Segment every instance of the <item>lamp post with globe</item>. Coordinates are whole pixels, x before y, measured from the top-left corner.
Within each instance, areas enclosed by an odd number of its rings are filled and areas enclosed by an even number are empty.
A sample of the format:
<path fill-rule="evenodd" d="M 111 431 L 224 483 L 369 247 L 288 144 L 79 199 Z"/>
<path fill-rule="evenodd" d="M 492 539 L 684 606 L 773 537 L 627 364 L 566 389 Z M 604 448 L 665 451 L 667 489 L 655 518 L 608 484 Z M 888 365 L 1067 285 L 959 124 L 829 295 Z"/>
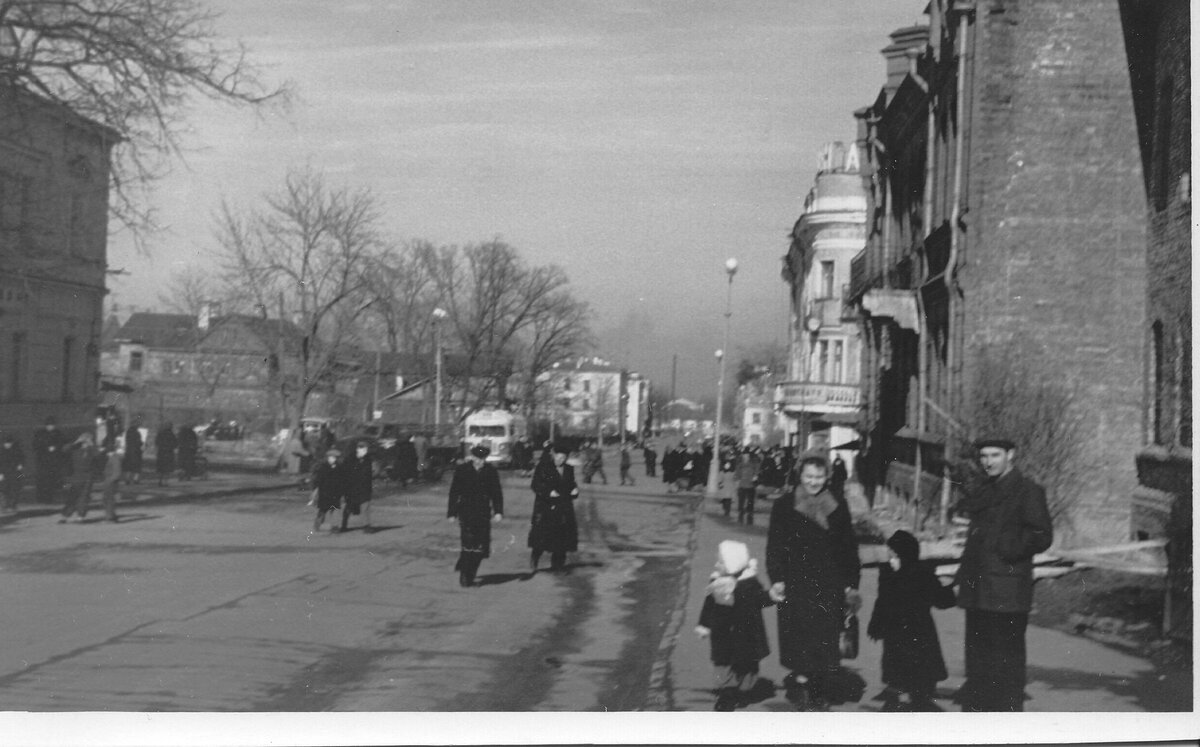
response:
<path fill-rule="evenodd" d="M 729 344 L 732 295 L 732 283 L 739 265 L 735 258 L 729 258 L 724 265 L 728 280 L 727 287 L 727 300 L 725 313 L 724 342 L 724 347 L 716 352 L 719 363 L 719 374 L 712 458 L 710 462 L 708 480 L 705 493 L 707 497 L 716 497 L 718 493 L 721 445 L 722 412 L 725 371 L 725 359 Z"/>

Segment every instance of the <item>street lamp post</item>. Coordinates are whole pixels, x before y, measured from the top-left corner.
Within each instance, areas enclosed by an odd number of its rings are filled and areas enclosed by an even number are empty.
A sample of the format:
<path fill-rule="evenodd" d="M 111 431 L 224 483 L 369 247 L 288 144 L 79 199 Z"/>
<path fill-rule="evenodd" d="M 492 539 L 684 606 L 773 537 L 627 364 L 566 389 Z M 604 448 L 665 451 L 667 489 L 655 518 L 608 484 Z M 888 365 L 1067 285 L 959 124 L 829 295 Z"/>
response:
<path fill-rule="evenodd" d="M 725 314 L 724 341 L 724 347 L 716 353 L 719 363 L 719 373 L 714 436 L 713 453 L 709 468 L 708 482 L 706 489 L 706 497 L 717 497 L 719 478 L 723 396 L 725 373 L 725 359 L 729 344 L 732 294 L 732 283 L 738 267 L 737 259 L 729 258 L 725 263 L 725 269 L 728 278 L 727 289 L 727 301 Z"/>
<path fill-rule="evenodd" d="M 448 312 L 438 306 L 432 311 L 435 341 L 435 433 L 440 437 L 442 390 L 442 360 L 441 327 L 440 322 L 448 316 Z"/>

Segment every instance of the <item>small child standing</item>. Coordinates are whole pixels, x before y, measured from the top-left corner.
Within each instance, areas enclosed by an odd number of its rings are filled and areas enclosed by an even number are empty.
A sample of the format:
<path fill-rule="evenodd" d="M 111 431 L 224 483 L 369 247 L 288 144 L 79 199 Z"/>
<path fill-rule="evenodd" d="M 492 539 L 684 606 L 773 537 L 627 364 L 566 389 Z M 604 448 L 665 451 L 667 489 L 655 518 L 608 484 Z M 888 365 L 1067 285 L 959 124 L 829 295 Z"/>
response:
<path fill-rule="evenodd" d="M 715 706 L 715 711 L 732 711 L 740 705 L 745 705 L 758 680 L 759 662 L 770 653 L 761 609 L 774 604 L 757 576 L 757 562 L 750 557 L 747 545 L 726 539 L 718 546 L 718 558 L 707 591 L 696 632 L 700 639 L 709 639 L 718 697 Z"/>
<path fill-rule="evenodd" d="M 867 630 L 869 638 L 883 641 L 882 676 L 885 686 L 883 711 L 940 711 L 933 701 L 936 684 L 948 676 L 936 628 L 929 608 L 947 609 L 955 605 L 953 587 L 941 585 L 931 564 L 920 561 L 919 541 L 911 534 L 899 529 L 887 540 L 890 564 L 880 567 L 878 595 Z M 901 703 L 901 695 L 907 695 L 908 703 Z"/>

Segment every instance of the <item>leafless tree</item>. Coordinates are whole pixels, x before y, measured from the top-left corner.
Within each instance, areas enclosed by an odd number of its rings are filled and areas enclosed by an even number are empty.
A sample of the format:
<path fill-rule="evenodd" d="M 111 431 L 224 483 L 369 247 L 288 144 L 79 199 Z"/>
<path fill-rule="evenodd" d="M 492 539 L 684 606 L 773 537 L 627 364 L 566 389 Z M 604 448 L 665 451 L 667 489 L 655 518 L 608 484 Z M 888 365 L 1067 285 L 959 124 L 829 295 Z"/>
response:
<path fill-rule="evenodd" d="M 595 342 L 589 324 L 592 313 L 587 304 L 576 299 L 565 290 L 547 296 L 538 305 L 528 329 L 524 332 L 519 360 L 521 367 L 521 408 L 530 418 L 540 405 L 550 407 L 546 399 L 554 396 L 553 381 L 542 376 L 553 364 L 581 354 Z"/>
<path fill-rule="evenodd" d="M 221 305 L 226 291 L 218 278 L 201 267 L 190 265 L 172 273 L 165 291 L 157 296 L 160 306 L 169 312 L 198 317 L 206 303 L 210 304 L 215 303 Z"/>
<path fill-rule="evenodd" d="M 26 91 L 112 129 L 125 142 L 117 150 L 110 178 L 113 215 L 139 238 L 154 224 L 147 203 L 149 184 L 165 173 L 168 158 L 180 154 L 186 102 L 192 95 L 254 107 L 270 100 L 287 101 L 288 90 L 264 85 L 257 70 L 247 61 L 247 51 L 241 43 L 221 41 L 214 29 L 215 14 L 198 0 L 0 0 L 0 86 Z"/>
<path fill-rule="evenodd" d="M 380 240 L 376 226 L 380 214 L 374 196 L 369 192 L 330 187 L 322 175 L 309 168 L 289 172 L 282 191 L 265 197 L 264 207 L 240 213 L 226 203 L 220 209 L 217 233 L 229 288 L 239 291 L 243 304 L 276 311 L 280 321 L 276 328 L 277 387 L 290 425 L 302 418 L 310 396 L 320 387 L 330 387 L 351 358 L 365 310 L 372 304 L 363 270 L 375 266 Z"/>
<path fill-rule="evenodd" d="M 416 353 L 432 349 L 432 312 L 436 305 L 435 287 L 421 256 L 435 250 L 429 242 L 419 240 L 406 245 L 390 245 L 383 249 L 366 275 L 367 291 L 373 300 L 365 322 L 368 328 L 378 328 L 386 342 L 388 351 Z"/>

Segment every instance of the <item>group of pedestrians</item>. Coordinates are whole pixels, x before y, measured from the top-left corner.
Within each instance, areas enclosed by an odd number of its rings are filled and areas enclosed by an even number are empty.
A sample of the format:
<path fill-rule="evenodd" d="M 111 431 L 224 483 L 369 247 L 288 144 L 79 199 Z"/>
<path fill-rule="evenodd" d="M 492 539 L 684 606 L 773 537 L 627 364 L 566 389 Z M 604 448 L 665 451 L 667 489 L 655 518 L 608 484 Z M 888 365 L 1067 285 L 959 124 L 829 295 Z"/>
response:
<path fill-rule="evenodd" d="M 348 530 L 350 517 L 359 515 L 363 516 L 363 529 L 365 533 L 375 532 L 371 522 L 371 502 L 373 494 L 374 467 L 370 453 L 370 443 L 364 440 L 354 443 L 354 453 L 344 459 L 341 451 L 333 446 L 324 451 L 322 462 L 316 466 L 312 478 L 313 485 L 309 505 L 317 507 L 311 533 L 319 532 L 327 515 L 341 509 L 341 521 L 332 525 L 331 532 L 338 533 Z"/>
<path fill-rule="evenodd" d="M 949 587 L 937 578 L 934 567 L 920 558 L 919 541 L 907 531 L 897 531 L 888 539 L 889 563 L 880 569 L 877 599 L 867 627 L 867 635 L 882 642 L 883 711 L 935 711 L 935 685 L 948 676 L 930 609 L 957 606 L 965 610 L 965 682 L 954 698 L 965 711 L 1022 711 L 1026 673 L 1025 633 L 1032 602 L 1032 557 L 1050 546 L 1054 535 L 1043 489 L 1015 469 L 1016 444 L 1007 438 L 990 438 L 975 443 L 983 478 L 958 508 L 970 519 L 969 532 L 957 574 Z M 760 663 L 770 652 L 761 610 L 777 605 L 779 661 L 788 672 L 783 683 L 786 696 L 799 710 L 820 711 L 846 699 L 841 661 L 848 620 L 861 608 L 859 557 L 846 498 L 833 488 L 834 469 L 822 456 L 803 456 L 788 487 L 772 506 L 766 546 L 767 588 L 757 577 L 757 565 L 742 542 L 722 541 L 695 632 L 709 641 L 717 691 L 716 711 L 730 711 L 754 701 Z"/>

